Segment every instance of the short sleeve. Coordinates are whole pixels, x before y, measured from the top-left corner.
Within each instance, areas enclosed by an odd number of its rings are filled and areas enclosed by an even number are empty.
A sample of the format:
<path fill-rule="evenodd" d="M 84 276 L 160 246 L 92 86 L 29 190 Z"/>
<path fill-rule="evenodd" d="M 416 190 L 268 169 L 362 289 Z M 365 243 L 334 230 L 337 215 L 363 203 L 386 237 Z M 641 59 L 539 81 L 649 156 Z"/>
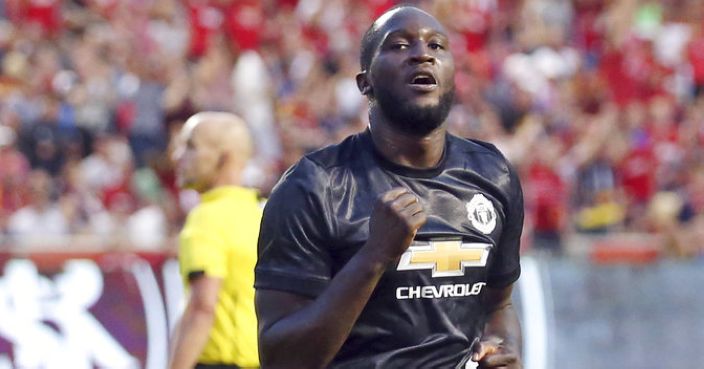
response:
<path fill-rule="evenodd" d="M 326 194 L 327 175 L 318 165 L 306 158 L 302 160 L 288 171 L 274 189 L 264 209 L 258 244 L 258 261 L 255 270 L 255 288 L 280 290 L 315 298 L 326 288 L 331 278 L 331 257 L 328 249 L 332 231 L 330 213 L 327 209 Z"/>
<path fill-rule="evenodd" d="M 495 258 L 492 264 L 489 272 L 488 285 L 495 288 L 502 288 L 507 286 L 516 281 L 520 275 L 520 243 L 524 220 L 524 205 L 522 188 L 518 176 L 513 168 L 507 162 L 509 180 L 505 182 L 505 188 L 502 189 L 505 195 L 506 217 L 502 233 L 500 237 Z"/>
<path fill-rule="evenodd" d="M 189 217 L 183 230 L 180 236 L 179 249 L 179 258 L 181 270 L 184 280 L 194 274 L 204 273 L 205 275 L 210 277 L 225 278 L 227 271 L 227 251 L 225 245 L 225 240 L 220 236 L 222 233 L 217 229 L 216 224 L 213 219 L 208 219 L 206 209 L 197 209 Z"/>

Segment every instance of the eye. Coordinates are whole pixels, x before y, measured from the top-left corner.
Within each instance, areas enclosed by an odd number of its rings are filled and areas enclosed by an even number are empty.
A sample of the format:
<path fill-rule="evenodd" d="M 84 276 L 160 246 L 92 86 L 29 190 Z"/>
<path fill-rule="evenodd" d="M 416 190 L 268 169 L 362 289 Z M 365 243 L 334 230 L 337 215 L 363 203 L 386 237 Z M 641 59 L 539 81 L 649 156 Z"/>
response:
<path fill-rule="evenodd" d="M 396 50 L 404 50 L 408 48 L 409 46 L 407 43 L 399 42 L 395 43 L 394 42 L 391 46 L 391 49 Z"/>
<path fill-rule="evenodd" d="M 441 44 L 437 42 L 431 42 L 429 45 L 430 48 L 434 50 L 443 50 L 445 49 L 444 45 Z"/>

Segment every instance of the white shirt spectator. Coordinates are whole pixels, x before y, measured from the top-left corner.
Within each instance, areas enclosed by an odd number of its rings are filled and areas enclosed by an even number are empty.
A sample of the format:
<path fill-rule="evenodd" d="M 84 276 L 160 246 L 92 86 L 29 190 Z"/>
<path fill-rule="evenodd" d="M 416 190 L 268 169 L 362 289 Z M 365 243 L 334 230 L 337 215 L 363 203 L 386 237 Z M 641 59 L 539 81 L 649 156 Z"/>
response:
<path fill-rule="evenodd" d="M 30 239 L 38 241 L 50 240 L 52 237 L 67 235 L 69 230 L 66 218 L 58 206 L 53 204 L 42 209 L 32 206 L 27 206 L 22 208 L 17 211 L 9 218 L 8 225 L 8 229 L 9 233 L 20 241 L 24 239 Z"/>
<path fill-rule="evenodd" d="M 168 228 L 166 216 L 161 208 L 155 205 L 149 205 L 138 210 L 127 218 L 125 226 L 127 233 L 128 239 L 133 246 L 138 249 L 155 251 L 161 249 L 164 245 L 166 240 Z"/>

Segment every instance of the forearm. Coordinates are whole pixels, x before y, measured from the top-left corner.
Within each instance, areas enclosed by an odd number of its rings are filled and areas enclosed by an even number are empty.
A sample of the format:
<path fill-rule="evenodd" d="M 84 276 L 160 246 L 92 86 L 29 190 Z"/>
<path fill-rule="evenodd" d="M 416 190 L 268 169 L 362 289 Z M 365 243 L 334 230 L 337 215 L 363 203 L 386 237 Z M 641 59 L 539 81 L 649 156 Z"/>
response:
<path fill-rule="evenodd" d="M 348 336 L 355 322 L 363 310 L 386 267 L 387 262 L 366 252 L 363 247 L 332 280 L 326 290 L 309 305 L 263 329 L 260 335 L 262 369 L 287 368 L 322 368 L 330 363 Z"/>
<path fill-rule="evenodd" d="M 522 351 L 522 336 L 520 323 L 513 305 L 510 300 L 491 309 L 488 313 L 487 320 L 484 327 L 484 336 L 488 337 L 492 336 L 501 338 L 505 345 L 514 347 L 516 353 L 520 355 Z"/>
<path fill-rule="evenodd" d="M 197 363 L 198 358 L 202 352 L 208 340 L 210 331 L 213 325 L 214 317 L 212 312 L 194 309 L 189 306 L 184 313 L 180 323 L 175 332 L 173 340 L 173 346 L 169 363 L 169 369 L 193 369 Z"/>

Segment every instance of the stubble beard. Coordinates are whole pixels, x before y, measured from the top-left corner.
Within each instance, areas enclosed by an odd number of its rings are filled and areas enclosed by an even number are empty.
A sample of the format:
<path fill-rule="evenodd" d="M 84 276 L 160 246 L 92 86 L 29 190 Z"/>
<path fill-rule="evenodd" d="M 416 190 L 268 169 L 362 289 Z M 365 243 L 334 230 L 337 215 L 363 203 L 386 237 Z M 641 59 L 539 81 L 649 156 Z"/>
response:
<path fill-rule="evenodd" d="M 415 136 L 424 136 L 441 126 L 446 119 L 454 103 L 455 87 L 453 86 L 447 91 L 441 95 L 437 104 L 429 106 L 420 106 L 412 104 L 402 99 L 397 95 L 393 94 L 390 90 L 382 88 L 377 90 L 375 95 L 376 101 L 381 111 L 391 124 L 400 131 Z"/>

